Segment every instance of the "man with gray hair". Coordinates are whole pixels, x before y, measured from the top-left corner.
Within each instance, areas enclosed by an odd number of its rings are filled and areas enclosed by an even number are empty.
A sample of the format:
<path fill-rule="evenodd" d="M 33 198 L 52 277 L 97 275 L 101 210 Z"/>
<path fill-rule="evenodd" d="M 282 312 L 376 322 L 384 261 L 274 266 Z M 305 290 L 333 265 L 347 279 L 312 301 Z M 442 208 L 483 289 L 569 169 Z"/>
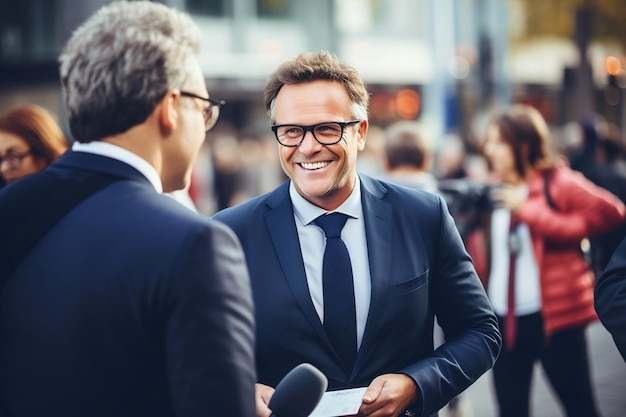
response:
<path fill-rule="evenodd" d="M 163 194 L 188 186 L 193 164 L 208 131 L 216 124 L 223 102 L 209 98 L 198 59 L 200 31 L 188 16 L 155 2 L 116 2 L 101 9 L 74 32 L 60 58 L 60 72 L 71 132 L 77 143 L 50 168 L 4 188 L 0 193 L 3 262 L 0 271 L 0 416 L 255 416 L 254 320 L 248 274 L 239 240 L 225 225 L 201 217 Z"/>

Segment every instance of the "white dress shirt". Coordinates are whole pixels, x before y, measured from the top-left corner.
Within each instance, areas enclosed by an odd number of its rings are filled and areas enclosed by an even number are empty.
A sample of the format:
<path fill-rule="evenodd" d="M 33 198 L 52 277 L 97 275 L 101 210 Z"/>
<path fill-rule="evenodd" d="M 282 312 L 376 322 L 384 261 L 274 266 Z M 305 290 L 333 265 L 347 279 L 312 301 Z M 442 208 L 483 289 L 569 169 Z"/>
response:
<path fill-rule="evenodd" d="M 507 306 L 509 263 L 508 236 L 511 211 L 504 209 L 495 209 L 492 215 L 491 226 L 491 249 L 492 253 L 488 292 L 489 297 L 496 313 L 501 316 L 505 316 L 508 310 Z M 517 316 L 527 315 L 541 310 L 541 298 L 538 266 L 534 254 L 530 232 L 528 226 L 520 222 L 517 227 L 517 232 L 520 239 L 521 248 L 516 260 L 515 277 L 515 311 Z"/>
<path fill-rule="evenodd" d="M 136 169 L 148 179 L 158 193 L 163 193 L 162 183 L 159 175 L 152 165 L 142 158 L 135 154 L 121 147 L 107 142 L 97 141 L 93 141 L 88 143 L 84 143 L 74 142 L 72 146 L 72 150 L 82 152 L 96 154 L 118 160 L 127 164 Z"/>
<path fill-rule="evenodd" d="M 334 211 L 349 216 L 340 236 L 346 245 L 350 256 L 353 274 L 357 323 L 357 345 L 360 346 L 367 320 L 371 296 L 371 280 L 363 214 L 361 202 L 360 182 L 357 178 L 353 191 L 346 201 Z M 294 215 L 304 263 L 310 295 L 317 313 L 323 324 L 323 290 L 322 277 L 323 257 L 325 246 L 325 235 L 321 228 L 312 222 L 327 211 L 310 203 L 299 194 L 291 181 L 289 190 L 294 209 Z"/>

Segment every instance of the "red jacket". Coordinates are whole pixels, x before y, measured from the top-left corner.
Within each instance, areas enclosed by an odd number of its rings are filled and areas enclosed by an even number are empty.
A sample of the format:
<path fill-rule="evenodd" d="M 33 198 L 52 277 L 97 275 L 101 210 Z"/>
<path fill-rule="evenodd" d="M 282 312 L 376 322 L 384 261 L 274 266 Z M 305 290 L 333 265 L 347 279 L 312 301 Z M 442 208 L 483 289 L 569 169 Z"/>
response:
<path fill-rule="evenodd" d="M 566 328 L 585 324 L 597 319 L 593 301 L 594 277 L 580 251 L 580 243 L 583 238 L 599 235 L 620 224 L 626 216 L 626 210 L 623 203 L 614 195 L 590 182 L 581 174 L 562 164 L 549 171 L 537 172 L 529 182 L 529 192 L 528 199 L 520 209 L 517 214 L 520 221 L 527 224 L 530 230 L 536 260 L 539 269 L 542 307 L 545 331 L 547 335 Z M 550 196 L 558 210 L 551 208 L 546 199 L 543 175 L 549 174 Z"/>

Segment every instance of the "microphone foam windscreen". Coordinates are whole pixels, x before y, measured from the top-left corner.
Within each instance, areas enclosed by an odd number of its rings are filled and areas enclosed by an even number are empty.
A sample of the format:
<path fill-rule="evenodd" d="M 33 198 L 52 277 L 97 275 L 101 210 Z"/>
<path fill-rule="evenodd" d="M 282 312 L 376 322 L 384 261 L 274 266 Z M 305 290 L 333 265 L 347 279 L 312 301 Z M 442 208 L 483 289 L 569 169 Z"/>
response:
<path fill-rule="evenodd" d="M 313 366 L 307 363 L 303 363 L 291 370 L 279 383 L 276 388 L 274 393 L 270 399 L 268 406 L 272 411 L 272 416 L 281 417 L 308 417 L 315 408 L 326 390 L 328 381 L 323 373 Z"/>

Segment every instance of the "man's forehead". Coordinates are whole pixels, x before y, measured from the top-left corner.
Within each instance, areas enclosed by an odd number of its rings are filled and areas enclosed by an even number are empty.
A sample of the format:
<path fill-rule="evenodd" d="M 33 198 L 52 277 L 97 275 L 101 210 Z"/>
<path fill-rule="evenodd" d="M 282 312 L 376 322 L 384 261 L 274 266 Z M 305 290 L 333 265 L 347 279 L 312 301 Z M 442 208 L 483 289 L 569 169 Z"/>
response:
<path fill-rule="evenodd" d="M 313 114 L 326 113 L 335 114 L 338 112 L 342 113 L 348 111 L 351 103 L 349 96 L 341 83 L 326 83 L 311 82 L 283 86 L 276 98 L 274 105 L 275 115 L 277 116 L 285 114 Z"/>

